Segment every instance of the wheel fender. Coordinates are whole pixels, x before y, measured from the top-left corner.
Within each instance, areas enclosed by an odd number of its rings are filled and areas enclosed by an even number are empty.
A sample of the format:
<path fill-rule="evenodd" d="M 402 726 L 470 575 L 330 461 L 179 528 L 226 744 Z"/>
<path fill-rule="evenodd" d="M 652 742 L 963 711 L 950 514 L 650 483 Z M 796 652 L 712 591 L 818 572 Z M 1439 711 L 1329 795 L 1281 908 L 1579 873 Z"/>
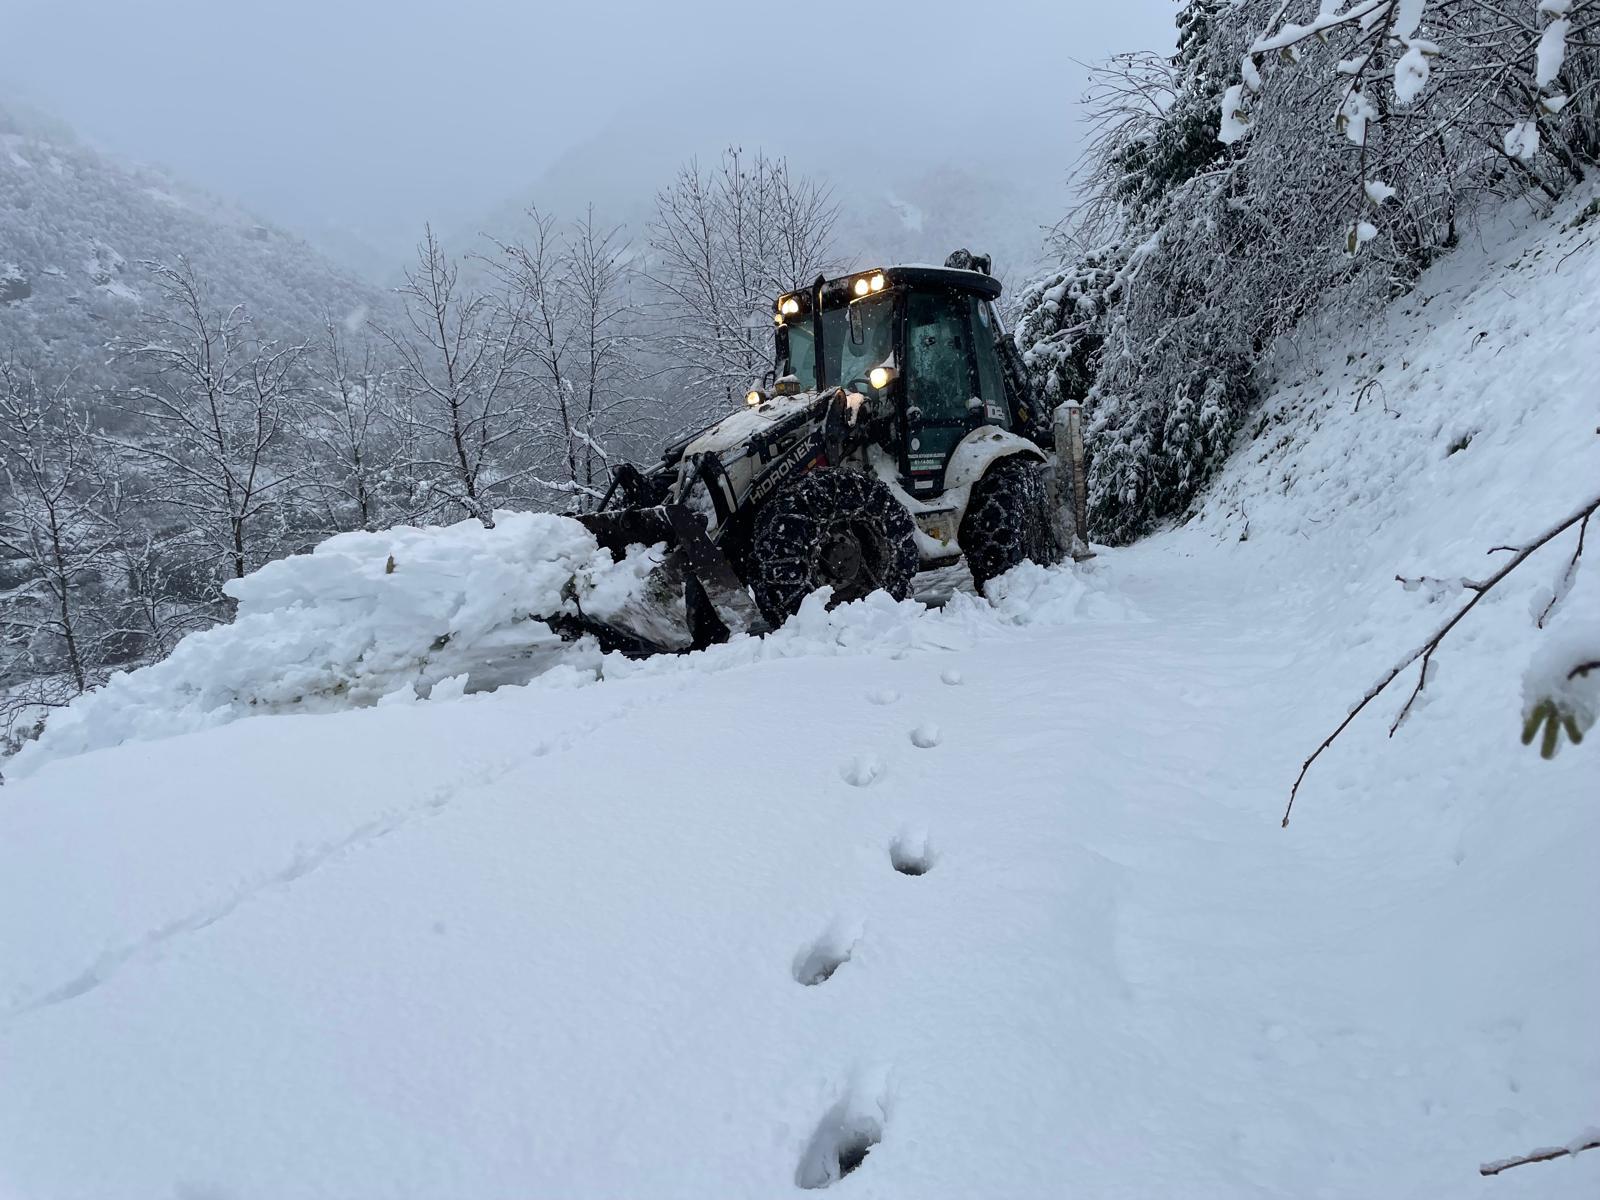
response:
<path fill-rule="evenodd" d="M 957 446 L 952 454 L 945 472 L 945 491 L 949 492 L 959 488 L 968 488 L 982 477 L 996 461 L 1017 456 L 1025 456 L 1042 464 L 1048 464 L 1048 457 L 1040 448 L 1020 436 L 995 426 L 982 426 L 968 434 Z"/>

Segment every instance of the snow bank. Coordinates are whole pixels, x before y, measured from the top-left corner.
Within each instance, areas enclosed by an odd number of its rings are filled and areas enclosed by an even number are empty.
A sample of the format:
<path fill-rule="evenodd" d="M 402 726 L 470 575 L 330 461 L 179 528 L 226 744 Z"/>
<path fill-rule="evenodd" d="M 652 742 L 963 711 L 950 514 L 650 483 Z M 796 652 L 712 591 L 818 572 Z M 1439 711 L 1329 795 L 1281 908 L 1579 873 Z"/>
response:
<path fill-rule="evenodd" d="M 399 692 L 408 698 L 446 679 L 467 675 L 475 688 L 530 675 L 559 651 L 563 643 L 538 617 L 572 610 L 562 590 L 576 580 L 581 593 L 603 597 L 626 591 L 614 586 L 612 576 L 636 577 L 650 554 L 642 551 L 615 565 L 581 524 L 553 515 L 502 512 L 491 531 L 474 520 L 446 526 L 338 534 L 305 554 L 273 562 L 224 588 L 238 605 L 235 621 L 187 637 L 160 663 L 121 674 L 51 718 L 43 735 L 6 763 L 6 775 L 20 778 L 53 759 L 136 740 L 168 737 L 264 713 L 359 708 Z"/>
<path fill-rule="evenodd" d="M 277 561 L 225 587 L 238 604 L 235 622 L 189 636 L 163 662 L 121 674 L 51 717 L 43 735 L 6 762 L 6 776 L 24 778 L 48 761 L 129 742 L 171 737 L 253 716 L 294 711 L 319 712 L 458 695 L 529 682 L 560 688 L 643 674 L 714 670 L 774 659 L 969 647 L 978 638 L 1026 626 L 1133 616 L 1127 602 L 1113 598 L 1106 575 L 1089 567 L 1042 568 L 1027 563 L 989 585 L 989 601 L 958 592 L 940 609 L 880 594 L 829 610 L 824 592 L 809 597 L 796 617 L 771 635 L 744 637 L 690 656 L 665 656 L 644 662 L 565 642 L 538 617 L 575 610 L 562 593 L 572 583 L 585 612 L 602 618 L 625 609 L 660 556 L 641 547 L 616 564 L 583 527 L 567 518 L 503 511 L 492 531 L 471 520 L 448 526 L 339 534 L 308 553 Z"/>

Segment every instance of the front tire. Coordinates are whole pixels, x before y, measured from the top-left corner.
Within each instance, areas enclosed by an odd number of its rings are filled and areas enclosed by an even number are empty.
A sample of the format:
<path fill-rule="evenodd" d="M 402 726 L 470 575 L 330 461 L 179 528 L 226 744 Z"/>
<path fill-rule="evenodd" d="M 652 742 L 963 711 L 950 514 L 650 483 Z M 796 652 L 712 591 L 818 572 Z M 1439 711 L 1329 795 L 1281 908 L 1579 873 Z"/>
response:
<path fill-rule="evenodd" d="M 974 487 L 957 537 L 980 594 L 988 582 L 1027 559 L 1045 567 L 1061 560 L 1061 551 L 1053 530 L 1043 465 L 1025 458 L 1016 456 L 996 463 Z"/>
<path fill-rule="evenodd" d="M 798 610 L 805 597 L 824 585 L 833 588 L 832 605 L 856 600 L 880 588 L 897 600 L 907 597 L 918 563 L 912 518 L 881 481 L 853 470 L 819 467 L 783 489 L 758 512 L 746 561 L 748 582 L 763 616 L 775 628 Z"/>

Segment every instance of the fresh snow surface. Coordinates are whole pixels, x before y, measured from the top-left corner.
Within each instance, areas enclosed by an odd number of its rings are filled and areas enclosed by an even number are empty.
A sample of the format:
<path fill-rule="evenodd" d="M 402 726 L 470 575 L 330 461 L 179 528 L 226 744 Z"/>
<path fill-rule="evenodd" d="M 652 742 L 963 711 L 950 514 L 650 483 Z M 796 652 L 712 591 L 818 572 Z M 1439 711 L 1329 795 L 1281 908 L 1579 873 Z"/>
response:
<path fill-rule="evenodd" d="M 1580 637 L 1600 616 L 1592 564 L 1542 632 L 1534 627 L 1572 552 L 1569 533 L 1488 596 L 1445 643 L 1423 702 L 1392 740 L 1385 734 L 1410 682 L 1372 705 L 1311 771 L 1286 831 L 1277 822 L 1297 766 L 1391 662 L 1439 624 L 1496 545 L 1527 538 L 1573 507 L 1599 478 L 1596 225 L 1488 230 L 1372 324 L 1282 349 L 1260 434 L 1242 450 L 1189 525 L 1073 568 L 1022 568 L 998 583 L 995 607 L 959 591 L 939 611 L 877 598 L 828 613 L 816 601 L 781 633 L 686 657 L 556 668 L 524 686 L 332 713 L 275 715 L 53 759 L 0 792 L 0 1195 L 38 1199 L 776 1197 L 819 1185 L 875 1199 L 1590 1197 L 1600 1194 L 1600 1151 L 1480 1178 L 1479 1164 L 1573 1141 L 1600 1123 L 1600 873 L 1594 739 L 1545 761 L 1519 744 L 1522 675 L 1549 638 Z M 1404 590 L 1395 574 L 1447 582 Z"/>

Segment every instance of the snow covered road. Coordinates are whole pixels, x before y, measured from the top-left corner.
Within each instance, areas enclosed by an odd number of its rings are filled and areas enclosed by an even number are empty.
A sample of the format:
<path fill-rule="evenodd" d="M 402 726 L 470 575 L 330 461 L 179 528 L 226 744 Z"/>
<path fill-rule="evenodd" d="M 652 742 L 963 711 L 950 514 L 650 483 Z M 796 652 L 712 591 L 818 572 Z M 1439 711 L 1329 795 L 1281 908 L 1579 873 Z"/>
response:
<path fill-rule="evenodd" d="M 819 1185 L 878 1199 L 1592 1197 L 1600 1193 L 1600 1152 L 1479 1177 L 1478 1164 L 1579 1138 L 1600 1122 L 1600 888 L 1595 747 L 1585 743 L 1546 763 L 1518 745 L 1520 682 L 1564 548 L 1496 590 L 1451 639 L 1419 707 L 1391 741 L 1400 694 L 1375 703 L 1312 771 L 1287 831 L 1277 822 L 1297 766 L 1393 658 L 1436 625 L 1451 597 L 1401 590 L 1396 572 L 1468 576 L 1491 546 L 1529 535 L 1600 474 L 1588 365 L 1548 369 L 1555 342 L 1596 358 L 1597 256 L 1567 261 L 1564 304 L 1548 303 L 1567 235 L 1532 233 L 1441 268 L 1365 337 L 1364 362 L 1336 347 L 1275 394 L 1261 419 L 1295 418 L 1233 462 L 1195 522 L 1079 568 L 1015 573 L 995 607 L 959 594 L 938 612 L 872 600 L 692 658 L 609 664 L 603 683 L 556 670 L 521 688 L 327 714 L 270 716 L 56 759 L 0 792 L 0 1196 L 32 1200 L 220 1200 L 775 1197 Z M 1378 358 L 1389 363 L 1391 410 L 1353 404 Z M 1593 571 L 1568 596 L 1563 620 L 1597 613 Z"/>
<path fill-rule="evenodd" d="M 7 808 L 0 1154 L 6 1183 L 18 1197 L 769 1196 L 827 1178 L 839 1143 L 878 1139 L 841 1188 L 862 1196 L 1588 1195 L 1600 1175 L 1582 1160 L 1480 1182 L 1477 1162 L 1563 1138 L 1600 1065 L 1587 1015 L 1599 947 L 1584 860 L 1561 850 L 1585 814 L 1579 763 L 1473 753 L 1442 720 L 1417 737 L 1457 747 L 1450 788 L 1377 739 L 1335 761 L 1289 832 L 1275 820 L 1286 780 L 1327 711 L 1296 712 L 1308 651 L 1277 599 L 1250 614 L 1228 581 L 1156 546 L 1101 558 L 1138 615 L 985 638 L 966 648 L 788 660 L 325 716 L 270 718 L 52 765 L 49 809 L 20 789 Z M 1537 782 L 1556 785 L 1528 823 L 1491 822 L 1490 800 Z"/>

